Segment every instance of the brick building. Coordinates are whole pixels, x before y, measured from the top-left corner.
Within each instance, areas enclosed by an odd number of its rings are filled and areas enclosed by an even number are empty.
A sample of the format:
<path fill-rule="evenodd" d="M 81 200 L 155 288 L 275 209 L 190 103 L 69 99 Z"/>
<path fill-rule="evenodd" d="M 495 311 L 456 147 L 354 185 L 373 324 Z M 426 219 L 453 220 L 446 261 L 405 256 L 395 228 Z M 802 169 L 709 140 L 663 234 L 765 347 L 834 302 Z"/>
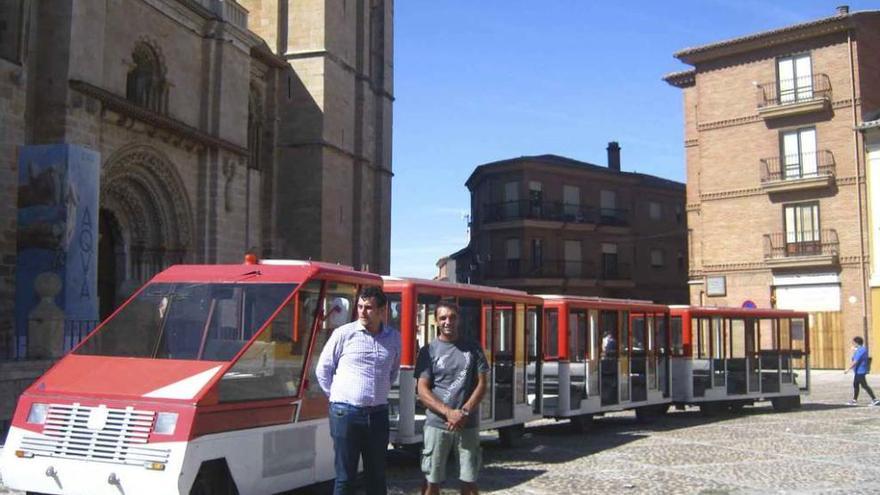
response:
<path fill-rule="evenodd" d="M 686 232 L 684 220 L 684 184 L 642 174 L 620 171 L 620 146 L 612 141 L 608 146 L 609 166 L 605 167 L 554 155 L 528 156 L 479 165 L 466 182 L 471 194 L 471 240 L 468 248 L 453 255 L 457 280 L 513 288 L 531 292 L 648 299 L 668 303 L 686 301 Z"/>
<path fill-rule="evenodd" d="M 21 236 L 18 220 L 23 190 L 65 195 L 56 177 L 33 175 L 32 189 L 21 189 L 18 156 L 33 145 L 77 145 L 99 155 L 99 235 L 94 237 L 101 315 L 105 315 L 131 291 L 169 264 L 239 262 L 249 249 L 263 256 L 323 260 L 388 273 L 390 260 L 391 148 L 393 1 L 387 0 L 5 0 L 0 3 L 0 245 L 0 378 L 0 407 L 0 427 L 15 403 L 10 398 L 49 362 L 2 362 L 9 354 L 22 358 L 21 329 L 12 329 Z M 34 230 L 44 244 L 56 233 Z"/>
<path fill-rule="evenodd" d="M 679 51 L 675 57 L 694 68 L 666 76 L 664 80 L 683 91 L 687 186 L 687 218 L 690 259 L 690 301 L 695 304 L 739 306 L 749 301 L 763 305 L 810 311 L 813 365 L 838 369 L 846 363 L 849 339 L 858 334 L 871 338 L 867 325 L 869 311 L 867 214 L 863 141 L 855 125 L 880 104 L 880 11 L 851 13 L 843 6 L 831 17 Z"/>

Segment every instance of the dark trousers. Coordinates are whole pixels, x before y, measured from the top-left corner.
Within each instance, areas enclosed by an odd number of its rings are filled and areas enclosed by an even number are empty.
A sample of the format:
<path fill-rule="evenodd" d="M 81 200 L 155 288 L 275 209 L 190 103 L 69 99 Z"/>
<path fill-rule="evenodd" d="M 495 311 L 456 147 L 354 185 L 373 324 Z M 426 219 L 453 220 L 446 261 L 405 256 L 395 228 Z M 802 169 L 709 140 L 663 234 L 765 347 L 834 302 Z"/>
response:
<path fill-rule="evenodd" d="M 358 407 L 343 403 L 331 403 L 329 411 L 330 432 L 333 440 L 335 455 L 335 469 L 336 475 L 334 495 L 345 495 L 354 494 L 354 484 L 357 476 L 359 459 L 363 459 L 365 486 L 367 495 L 386 495 L 387 489 L 385 473 L 387 447 L 389 439 L 389 422 L 387 406 L 367 407 Z"/>
<path fill-rule="evenodd" d="M 857 401 L 859 396 L 860 390 L 860 386 L 865 389 L 865 390 L 871 398 L 873 400 L 875 400 L 875 395 L 872 389 L 867 383 L 865 374 L 859 374 L 854 374 L 853 389 L 853 399 Z"/>

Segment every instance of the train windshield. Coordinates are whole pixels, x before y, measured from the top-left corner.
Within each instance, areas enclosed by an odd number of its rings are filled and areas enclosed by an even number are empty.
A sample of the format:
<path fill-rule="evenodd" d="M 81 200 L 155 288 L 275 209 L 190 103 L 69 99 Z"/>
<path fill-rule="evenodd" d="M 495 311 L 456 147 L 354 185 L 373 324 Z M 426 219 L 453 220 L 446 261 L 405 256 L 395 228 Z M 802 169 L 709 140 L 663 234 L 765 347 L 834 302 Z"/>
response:
<path fill-rule="evenodd" d="M 230 361 L 296 288 L 296 284 L 174 283 L 155 283 L 147 286 L 76 350 L 74 354 L 164 359 Z"/>

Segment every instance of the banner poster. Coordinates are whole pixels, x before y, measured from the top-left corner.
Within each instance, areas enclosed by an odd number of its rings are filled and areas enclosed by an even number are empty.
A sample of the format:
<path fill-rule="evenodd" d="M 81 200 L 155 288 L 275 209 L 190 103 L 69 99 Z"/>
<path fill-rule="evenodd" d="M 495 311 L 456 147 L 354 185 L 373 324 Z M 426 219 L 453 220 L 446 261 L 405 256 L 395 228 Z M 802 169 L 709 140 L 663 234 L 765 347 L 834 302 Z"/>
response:
<path fill-rule="evenodd" d="M 92 322 L 98 318 L 97 269 L 100 157 L 98 153 L 83 147 L 69 144 L 24 146 L 19 149 L 19 157 L 16 295 L 15 307 L 17 354 L 23 355 L 30 316 L 38 304 L 54 306 L 63 311 L 65 323 L 65 336 L 71 326 L 78 326 L 82 322 Z M 34 284 L 40 274 L 53 274 L 58 277 L 43 275 L 41 284 Z"/>

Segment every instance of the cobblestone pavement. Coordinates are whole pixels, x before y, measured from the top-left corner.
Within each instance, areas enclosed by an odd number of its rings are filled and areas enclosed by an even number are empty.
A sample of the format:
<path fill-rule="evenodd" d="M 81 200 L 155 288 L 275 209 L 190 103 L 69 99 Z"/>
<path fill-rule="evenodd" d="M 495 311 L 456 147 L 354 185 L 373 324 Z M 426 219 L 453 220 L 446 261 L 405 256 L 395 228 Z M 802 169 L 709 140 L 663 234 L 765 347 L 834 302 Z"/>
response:
<path fill-rule="evenodd" d="M 696 409 L 673 412 L 651 424 L 639 424 L 632 413 L 619 413 L 596 419 L 588 433 L 573 434 L 566 422 L 541 421 L 530 425 L 516 448 L 502 448 L 495 438 L 487 437 L 484 446 L 484 464 L 480 484 L 482 492 L 529 495 L 611 493 L 639 494 L 643 493 L 722 494 L 781 493 L 850 494 L 880 492 L 880 407 L 865 407 L 868 398 L 863 396 L 860 408 L 843 405 L 849 397 L 852 376 L 830 371 L 813 372 L 812 392 L 799 411 L 775 414 L 769 404 L 746 408 L 740 413 L 704 419 Z M 415 456 L 397 452 L 391 456 L 388 476 L 391 494 L 417 493 L 422 480 Z M 871 375 L 868 381 L 880 391 L 880 375 Z M 313 489 L 291 492 L 299 495 L 324 491 Z M 453 481 L 443 493 L 458 493 Z M 16 493 L 3 490 L 0 485 L 0 494 Z"/>

